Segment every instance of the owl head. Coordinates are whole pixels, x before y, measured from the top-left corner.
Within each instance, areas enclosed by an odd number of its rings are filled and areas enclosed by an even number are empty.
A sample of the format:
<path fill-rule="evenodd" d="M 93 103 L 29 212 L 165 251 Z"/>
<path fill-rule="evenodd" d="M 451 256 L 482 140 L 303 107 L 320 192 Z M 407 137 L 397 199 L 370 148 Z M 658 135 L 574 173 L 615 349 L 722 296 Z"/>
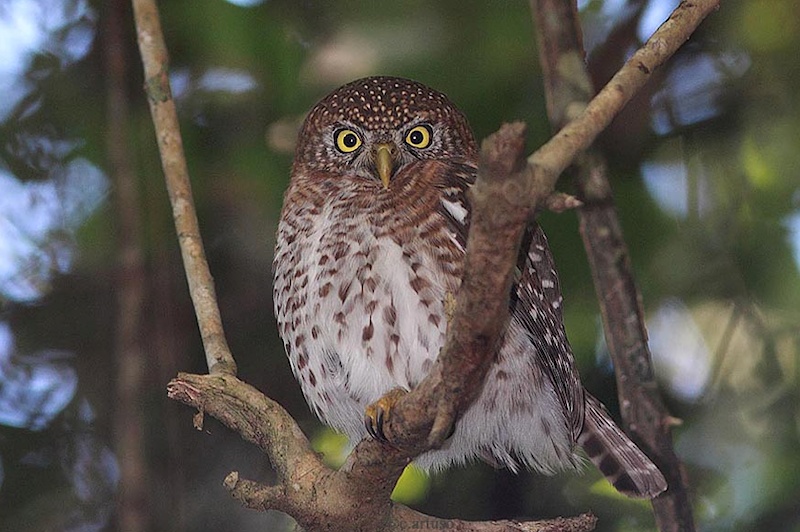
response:
<path fill-rule="evenodd" d="M 350 175 L 370 182 L 390 190 L 393 177 L 408 165 L 421 160 L 474 160 L 476 156 L 476 143 L 466 118 L 445 95 L 424 85 L 407 79 L 391 77 L 370 77 L 351 82 L 335 90 L 321 100 L 309 113 L 300 132 L 295 157 L 295 169 L 317 170 L 340 173 L 345 170 Z"/>

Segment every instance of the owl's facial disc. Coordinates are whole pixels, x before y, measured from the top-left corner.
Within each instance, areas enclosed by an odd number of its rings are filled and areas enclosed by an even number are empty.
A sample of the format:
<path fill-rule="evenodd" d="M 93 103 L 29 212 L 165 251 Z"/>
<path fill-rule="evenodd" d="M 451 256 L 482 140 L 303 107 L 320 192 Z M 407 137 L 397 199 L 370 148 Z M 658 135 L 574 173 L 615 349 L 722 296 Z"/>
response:
<path fill-rule="evenodd" d="M 385 189 L 389 188 L 390 179 L 394 169 L 396 156 L 398 151 L 397 148 L 393 142 L 377 143 L 372 148 L 372 157 L 379 177 Z"/>

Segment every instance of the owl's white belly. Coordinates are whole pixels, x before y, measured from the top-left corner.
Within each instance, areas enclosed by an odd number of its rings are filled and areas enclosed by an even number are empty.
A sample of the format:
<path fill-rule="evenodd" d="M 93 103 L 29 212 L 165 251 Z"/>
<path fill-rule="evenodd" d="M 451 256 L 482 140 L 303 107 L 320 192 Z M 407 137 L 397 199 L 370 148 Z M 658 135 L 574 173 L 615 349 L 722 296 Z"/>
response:
<path fill-rule="evenodd" d="M 365 434 L 363 422 L 364 409 L 393 387 L 411 389 L 427 374 L 444 341 L 446 326 L 444 307 L 447 280 L 437 276 L 430 257 L 410 251 L 388 236 L 374 236 L 358 219 L 351 219 L 335 228 L 326 223 L 319 223 L 308 237 L 278 244 L 278 253 L 290 248 L 303 251 L 296 269 L 300 274 L 276 271 L 276 313 L 288 347 L 293 369 L 309 402 L 323 421 L 357 439 Z M 289 285 L 288 302 L 281 305 L 279 294 Z M 347 233 L 347 240 L 337 237 L 342 231 Z"/>

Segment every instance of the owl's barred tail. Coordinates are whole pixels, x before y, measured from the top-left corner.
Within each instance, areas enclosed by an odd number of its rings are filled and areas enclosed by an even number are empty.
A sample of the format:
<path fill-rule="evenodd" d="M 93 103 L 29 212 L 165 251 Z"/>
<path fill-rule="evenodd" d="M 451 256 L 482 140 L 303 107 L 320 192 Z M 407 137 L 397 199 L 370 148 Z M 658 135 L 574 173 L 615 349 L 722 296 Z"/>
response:
<path fill-rule="evenodd" d="M 667 483 L 662 474 L 649 458 L 630 440 L 614 422 L 598 400 L 587 393 L 584 426 L 578 442 L 590 459 L 619 492 L 631 497 L 640 498 L 653 498 L 667 489 Z"/>

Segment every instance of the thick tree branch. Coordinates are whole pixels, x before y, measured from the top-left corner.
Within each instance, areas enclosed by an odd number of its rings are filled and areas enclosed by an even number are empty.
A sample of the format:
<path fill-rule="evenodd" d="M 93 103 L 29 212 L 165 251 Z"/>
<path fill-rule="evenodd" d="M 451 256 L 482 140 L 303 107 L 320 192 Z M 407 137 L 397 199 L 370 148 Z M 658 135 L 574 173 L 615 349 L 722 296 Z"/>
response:
<path fill-rule="evenodd" d="M 668 491 L 652 501 L 659 530 L 694 531 L 692 510 L 681 465 L 672 446 L 670 416 L 662 402 L 654 380 L 639 292 L 634 281 L 628 252 L 614 204 L 603 155 L 591 151 L 576 161 L 578 195 L 585 205 L 578 212 L 581 230 L 593 276 L 602 315 L 607 343 L 614 362 L 623 417 L 627 429 L 634 439 L 660 467 L 668 482 Z M 552 126 L 559 129 L 567 122 L 570 108 L 587 104 L 592 95 L 591 80 L 583 58 L 581 31 L 574 3 L 561 0 L 531 0 L 538 32 L 540 61 L 544 74 L 548 112 Z"/>
<path fill-rule="evenodd" d="M 391 469 L 393 463 L 406 464 L 393 455 L 400 452 L 370 441 L 359 444 L 358 461 L 335 472 L 322 463 L 293 419 L 282 407 L 236 377 L 224 374 L 210 375 L 179 374 L 168 386 L 168 396 L 198 409 L 200 413 L 195 423 L 200 429 L 203 414 L 208 413 L 261 449 L 268 455 L 276 470 L 279 482 L 277 486 L 268 486 L 242 478 L 235 471 L 227 476 L 224 484 L 233 496 L 249 508 L 260 510 L 279 510 L 293 516 L 305 530 L 354 531 L 402 531 L 415 528 L 490 531 L 525 531 L 573 532 L 593 530 L 595 522 L 594 516 L 586 515 L 573 518 L 526 522 L 471 522 L 434 518 L 391 502 L 389 497 L 402 468 L 398 471 Z"/>
<path fill-rule="evenodd" d="M 606 341 L 614 363 L 621 412 L 626 430 L 635 442 L 640 445 L 660 468 L 668 483 L 668 490 L 652 501 L 658 528 L 662 531 L 692 532 L 695 528 L 687 481 L 682 465 L 672 446 L 672 418 L 663 403 L 654 379 L 641 302 L 641 295 L 635 284 L 629 255 L 607 183 L 605 165 L 601 162 L 580 172 L 576 181 L 586 205 L 579 211 L 580 230 L 589 260 L 603 320 Z M 590 197 L 591 190 L 608 190 L 606 197 Z"/>
<path fill-rule="evenodd" d="M 449 323 L 445 345 L 430 375 L 394 407 L 384 431 L 392 442 L 409 450 L 409 458 L 441 443 L 447 435 L 458 415 L 466 409 L 477 394 L 493 356 L 501 332 L 507 321 L 508 296 L 521 238 L 531 207 L 510 203 L 513 197 L 507 193 L 520 181 L 525 168 L 524 149 L 524 123 L 504 124 L 500 130 L 485 140 L 481 150 L 478 179 L 471 192 L 471 226 L 468 238 L 464 277 L 456 299 L 456 309 Z"/>
<path fill-rule="evenodd" d="M 236 366 L 225 338 L 211 274 L 205 256 L 196 215 L 175 105 L 171 92 L 168 75 L 168 55 L 161 28 L 155 0 L 132 0 L 139 47 L 144 66 L 145 88 L 155 129 L 164 173 L 190 293 L 199 325 L 209 371 L 236 375 Z"/>

